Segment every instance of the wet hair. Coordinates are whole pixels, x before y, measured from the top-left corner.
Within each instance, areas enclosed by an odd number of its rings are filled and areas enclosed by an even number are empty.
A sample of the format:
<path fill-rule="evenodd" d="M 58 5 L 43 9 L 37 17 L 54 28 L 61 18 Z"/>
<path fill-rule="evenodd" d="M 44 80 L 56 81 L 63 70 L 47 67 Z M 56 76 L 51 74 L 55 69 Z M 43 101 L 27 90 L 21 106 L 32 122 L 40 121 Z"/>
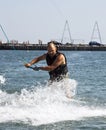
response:
<path fill-rule="evenodd" d="M 51 44 L 52 44 L 56 47 L 56 51 L 58 51 L 58 44 L 57 46 L 55 41 L 51 41 L 47 43 L 47 47 L 48 46 Z"/>

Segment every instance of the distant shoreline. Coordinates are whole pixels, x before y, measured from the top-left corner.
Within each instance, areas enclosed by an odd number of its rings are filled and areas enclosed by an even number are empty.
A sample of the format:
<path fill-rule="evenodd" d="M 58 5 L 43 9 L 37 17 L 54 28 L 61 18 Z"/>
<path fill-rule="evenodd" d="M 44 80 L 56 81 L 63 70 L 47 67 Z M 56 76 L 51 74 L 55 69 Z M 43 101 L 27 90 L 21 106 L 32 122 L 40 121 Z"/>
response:
<path fill-rule="evenodd" d="M 6 43 L 2 43 L 1 45 L 0 43 L 0 50 L 47 50 L 47 44 L 23 44 L 19 43 L 21 44 L 17 43 L 19 44 Z M 85 44 L 75 44 L 69 45 L 63 44 L 58 46 L 59 50 L 72 51 L 106 51 L 106 45 L 100 46 L 98 46 L 94 45 L 96 46 L 92 46 Z"/>

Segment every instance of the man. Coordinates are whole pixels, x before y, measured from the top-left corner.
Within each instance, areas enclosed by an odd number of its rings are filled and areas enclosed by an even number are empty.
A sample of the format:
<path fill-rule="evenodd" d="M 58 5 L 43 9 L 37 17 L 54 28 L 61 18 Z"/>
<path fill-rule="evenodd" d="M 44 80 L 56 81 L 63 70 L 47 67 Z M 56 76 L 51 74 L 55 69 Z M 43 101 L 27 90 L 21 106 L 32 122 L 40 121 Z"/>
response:
<path fill-rule="evenodd" d="M 59 81 L 63 79 L 63 78 L 67 78 L 68 76 L 68 72 L 67 61 L 65 55 L 62 53 L 58 52 L 56 45 L 55 46 L 54 42 L 49 42 L 47 48 L 48 53 L 47 51 L 47 53 L 40 56 L 36 58 L 35 58 L 30 62 L 26 64 L 25 63 L 25 67 L 29 67 L 34 64 L 42 60 L 46 60 L 47 64 L 47 66 L 38 67 L 35 69 L 40 70 L 48 71 L 50 76 L 50 81 Z"/>

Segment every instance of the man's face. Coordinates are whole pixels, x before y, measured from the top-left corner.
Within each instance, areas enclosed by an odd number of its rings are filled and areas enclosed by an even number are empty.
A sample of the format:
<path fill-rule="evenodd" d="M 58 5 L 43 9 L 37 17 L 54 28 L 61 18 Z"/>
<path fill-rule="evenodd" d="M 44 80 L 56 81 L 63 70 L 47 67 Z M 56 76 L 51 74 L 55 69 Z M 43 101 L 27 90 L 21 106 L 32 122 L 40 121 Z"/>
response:
<path fill-rule="evenodd" d="M 48 49 L 48 55 L 49 53 L 50 57 L 53 57 L 56 53 L 56 48 L 54 44 L 52 44 L 48 46 L 47 51 Z"/>

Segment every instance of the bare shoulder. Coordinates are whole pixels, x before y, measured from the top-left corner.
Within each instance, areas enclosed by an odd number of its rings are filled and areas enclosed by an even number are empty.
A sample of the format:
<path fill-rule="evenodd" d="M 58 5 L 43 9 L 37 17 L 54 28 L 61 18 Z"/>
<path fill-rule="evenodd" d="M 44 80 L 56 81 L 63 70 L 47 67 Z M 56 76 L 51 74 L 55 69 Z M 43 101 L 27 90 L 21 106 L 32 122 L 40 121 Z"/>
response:
<path fill-rule="evenodd" d="M 56 61 L 62 63 L 60 64 L 65 64 L 65 58 L 64 54 L 60 53 L 57 58 Z"/>
<path fill-rule="evenodd" d="M 64 54 L 60 53 L 60 56 L 59 54 L 58 58 L 62 59 L 66 59 L 65 58 Z"/>

